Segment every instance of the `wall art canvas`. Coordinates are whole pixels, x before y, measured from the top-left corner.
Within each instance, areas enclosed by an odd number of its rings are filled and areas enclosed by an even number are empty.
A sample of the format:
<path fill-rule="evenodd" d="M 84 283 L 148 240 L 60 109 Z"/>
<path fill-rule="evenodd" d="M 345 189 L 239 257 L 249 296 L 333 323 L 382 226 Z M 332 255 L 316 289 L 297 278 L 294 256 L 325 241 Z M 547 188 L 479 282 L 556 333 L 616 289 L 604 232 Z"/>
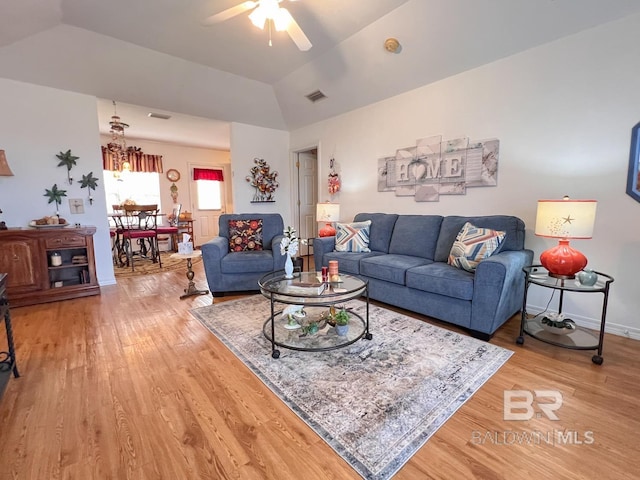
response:
<path fill-rule="evenodd" d="M 413 196 L 416 202 L 428 202 L 439 201 L 440 195 L 465 195 L 470 187 L 496 186 L 499 148 L 499 139 L 471 141 L 465 135 L 445 140 L 439 135 L 417 139 L 416 145 L 397 149 L 395 155 L 378 158 L 378 191 L 393 191 L 396 196 Z"/>
<path fill-rule="evenodd" d="M 384 157 L 378 159 L 378 169 L 377 176 L 378 192 L 390 191 L 394 191 L 394 187 L 389 184 L 388 177 L 388 165 L 395 157 Z"/>

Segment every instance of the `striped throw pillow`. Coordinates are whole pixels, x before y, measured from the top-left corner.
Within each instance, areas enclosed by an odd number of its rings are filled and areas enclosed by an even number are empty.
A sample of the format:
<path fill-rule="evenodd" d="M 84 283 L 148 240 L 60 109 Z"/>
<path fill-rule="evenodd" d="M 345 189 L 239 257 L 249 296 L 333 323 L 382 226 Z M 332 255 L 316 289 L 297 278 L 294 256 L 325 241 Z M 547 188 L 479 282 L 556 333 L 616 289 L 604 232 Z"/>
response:
<path fill-rule="evenodd" d="M 449 254 L 448 261 L 449 264 L 473 273 L 480 261 L 490 256 L 498 251 L 504 240 L 507 232 L 477 227 L 467 221 L 458 234 Z"/>
<path fill-rule="evenodd" d="M 369 245 L 369 235 L 371 220 L 366 220 L 368 221 L 349 223 L 344 224 L 342 223 L 336 223 L 335 251 L 344 252 L 370 252 Z"/>

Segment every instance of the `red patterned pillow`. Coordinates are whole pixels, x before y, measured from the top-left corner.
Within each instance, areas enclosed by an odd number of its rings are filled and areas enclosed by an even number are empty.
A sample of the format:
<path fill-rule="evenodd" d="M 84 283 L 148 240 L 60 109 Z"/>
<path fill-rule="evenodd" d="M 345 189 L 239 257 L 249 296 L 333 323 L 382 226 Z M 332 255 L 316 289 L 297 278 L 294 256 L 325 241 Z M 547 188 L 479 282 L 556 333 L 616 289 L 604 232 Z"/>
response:
<path fill-rule="evenodd" d="M 263 250 L 262 235 L 263 223 L 262 219 L 253 219 L 249 220 L 228 220 L 230 247 L 230 251 L 234 252 L 247 251 Z"/>

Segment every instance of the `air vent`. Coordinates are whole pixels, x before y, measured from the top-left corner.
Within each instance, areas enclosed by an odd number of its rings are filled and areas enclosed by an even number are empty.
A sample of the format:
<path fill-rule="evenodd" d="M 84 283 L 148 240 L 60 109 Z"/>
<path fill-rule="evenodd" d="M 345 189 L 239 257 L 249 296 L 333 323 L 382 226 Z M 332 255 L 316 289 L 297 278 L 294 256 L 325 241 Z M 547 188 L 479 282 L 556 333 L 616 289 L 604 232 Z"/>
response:
<path fill-rule="evenodd" d="M 315 103 L 316 102 L 327 97 L 326 96 L 323 92 L 319 91 L 321 90 L 317 90 L 305 96 L 310 100 L 310 101 Z"/>
<path fill-rule="evenodd" d="M 167 120 L 171 118 L 171 115 L 162 114 L 158 113 L 150 113 L 149 112 L 148 117 L 152 118 L 156 118 L 160 119 Z"/>

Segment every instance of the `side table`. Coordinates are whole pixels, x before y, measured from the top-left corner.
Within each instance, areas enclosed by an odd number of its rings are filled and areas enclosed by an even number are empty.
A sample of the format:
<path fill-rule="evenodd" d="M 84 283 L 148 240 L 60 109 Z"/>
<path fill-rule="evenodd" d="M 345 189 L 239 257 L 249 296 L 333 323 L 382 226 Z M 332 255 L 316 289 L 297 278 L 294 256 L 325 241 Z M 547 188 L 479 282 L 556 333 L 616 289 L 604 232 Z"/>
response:
<path fill-rule="evenodd" d="M 592 360 L 594 364 L 600 365 L 604 362 L 602 356 L 609 288 L 614 279 L 610 276 L 600 272 L 595 272 L 598 276 L 597 282 L 591 286 L 582 285 L 577 279 L 561 279 L 550 276 L 545 268 L 540 265 L 533 265 L 522 269 L 525 275 L 525 288 L 523 302 L 520 333 L 516 341 L 521 346 L 524 342 L 524 333 L 545 343 L 564 348 L 578 350 L 597 350 L 597 354 L 593 355 Z M 542 322 L 546 312 L 542 312 L 530 317 L 526 311 L 528 288 L 533 284 L 559 292 L 558 313 L 562 313 L 564 296 L 565 292 L 590 293 L 603 293 L 603 300 L 599 333 L 579 326 L 567 333 L 554 333 L 546 329 Z"/>
<path fill-rule="evenodd" d="M 210 293 L 208 290 L 201 290 L 197 289 L 193 280 L 195 274 L 192 268 L 192 259 L 201 257 L 203 253 L 199 250 L 195 250 L 191 253 L 187 254 L 174 253 L 169 258 L 186 259 L 187 261 L 187 271 L 186 275 L 188 280 L 189 280 L 188 287 L 184 290 L 184 294 L 180 296 L 180 300 L 194 295 L 202 295 Z"/>
<path fill-rule="evenodd" d="M 4 320 L 5 325 L 7 345 L 8 351 L 0 351 L 0 397 L 2 397 L 5 388 L 12 372 L 16 379 L 20 376 L 18 370 L 16 360 L 11 321 L 9 305 L 6 291 L 7 277 L 7 273 L 0 273 L 0 321 Z"/>

